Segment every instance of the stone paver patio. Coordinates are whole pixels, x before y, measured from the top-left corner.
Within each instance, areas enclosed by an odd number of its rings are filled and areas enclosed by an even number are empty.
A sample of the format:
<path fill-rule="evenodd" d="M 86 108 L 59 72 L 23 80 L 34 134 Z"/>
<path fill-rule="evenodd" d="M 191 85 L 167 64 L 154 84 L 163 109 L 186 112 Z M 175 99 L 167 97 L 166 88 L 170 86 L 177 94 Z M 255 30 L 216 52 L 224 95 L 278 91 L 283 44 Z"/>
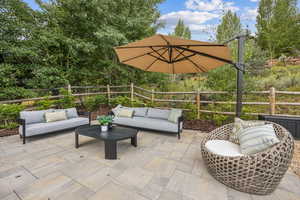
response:
<path fill-rule="evenodd" d="M 300 180 L 298 176 L 288 172 L 277 190 L 269 196 L 257 196 L 239 192 L 227 187 L 213 179 L 206 170 L 201 157 L 200 142 L 204 134 L 186 130 L 182 135 L 182 140 L 177 140 L 176 136 L 149 132 L 139 132 L 137 149 L 130 145 L 130 141 L 122 141 L 118 143 L 118 160 L 104 160 L 104 142 L 80 136 L 80 149 L 74 149 L 74 132 L 67 132 L 30 139 L 26 145 L 21 144 L 19 136 L 13 136 L 0 138 L 0 200 L 34 200 L 38 199 L 81 200 L 87 199 L 92 200 L 219 200 L 300 200 Z"/>

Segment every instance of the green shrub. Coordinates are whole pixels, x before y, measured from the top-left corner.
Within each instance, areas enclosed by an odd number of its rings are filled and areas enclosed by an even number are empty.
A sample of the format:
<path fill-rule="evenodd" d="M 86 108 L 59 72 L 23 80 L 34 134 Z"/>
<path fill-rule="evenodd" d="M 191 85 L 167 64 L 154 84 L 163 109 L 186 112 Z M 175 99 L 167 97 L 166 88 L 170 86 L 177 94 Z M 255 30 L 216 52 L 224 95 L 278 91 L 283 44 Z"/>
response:
<path fill-rule="evenodd" d="M 154 107 L 159 107 L 159 104 L 156 102 L 150 102 L 152 101 L 148 102 L 145 104 L 145 107 L 156 108 Z"/>
<path fill-rule="evenodd" d="M 96 95 L 98 96 L 93 96 L 85 98 L 83 103 L 85 108 L 89 111 L 91 112 L 97 110 L 100 106 L 101 105 L 107 104 L 107 97 L 103 95 Z"/>
<path fill-rule="evenodd" d="M 36 95 L 38 94 L 30 90 L 24 88 L 18 87 L 10 87 L 8 88 L 0 88 L 0 101 L 3 100 L 12 100 L 17 99 L 30 98 L 38 96 Z"/>
<path fill-rule="evenodd" d="M 14 122 L 9 122 L 6 124 L 2 124 L 0 125 L 0 129 L 13 129 L 18 127 L 20 125 L 18 123 Z"/>
<path fill-rule="evenodd" d="M 55 106 L 56 104 L 56 100 L 45 99 L 43 100 L 37 101 L 35 104 L 37 110 L 44 110 L 49 109 Z"/>
<path fill-rule="evenodd" d="M 111 101 L 111 105 L 114 107 L 120 104 L 123 106 L 134 107 L 145 107 L 146 105 L 145 103 L 139 100 L 135 99 L 131 102 L 131 99 L 129 97 L 125 96 L 119 96 L 117 97 L 112 99 Z"/>
<path fill-rule="evenodd" d="M 191 103 L 187 103 L 183 105 L 184 110 L 185 109 L 189 109 L 191 111 L 186 111 L 184 114 L 184 118 L 187 120 L 192 120 L 197 119 L 197 105 Z"/>
<path fill-rule="evenodd" d="M 231 121 L 232 121 L 232 119 L 233 117 L 228 115 L 216 114 L 211 115 L 213 116 L 213 121 L 214 121 L 216 125 L 220 126 L 228 123 Z"/>
<path fill-rule="evenodd" d="M 76 103 L 75 102 L 75 97 L 70 94 L 69 93 L 66 89 L 61 88 L 60 91 L 60 95 L 63 95 L 63 97 L 57 100 L 56 101 L 56 106 L 59 108 L 63 109 L 75 107 Z"/>
<path fill-rule="evenodd" d="M 145 107 L 147 104 L 139 100 L 135 99 L 132 101 L 132 102 L 131 106 L 134 107 Z"/>
<path fill-rule="evenodd" d="M 20 104 L 0 104 L 0 122 L 6 126 L 13 122 L 18 118 L 20 111 L 24 110 L 25 106 Z"/>
<path fill-rule="evenodd" d="M 233 118 L 233 117 L 229 115 L 215 114 L 208 114 L 210 115 L 209 119 L 214 121 L 216 125 L 220 126 L 225 124 L 230 123 L 230 122 Z M 207 110 L 214 111 L 228 112 L 232 111 L 233 108 L 232 105 L 228 104 L 209 104 Z"/>

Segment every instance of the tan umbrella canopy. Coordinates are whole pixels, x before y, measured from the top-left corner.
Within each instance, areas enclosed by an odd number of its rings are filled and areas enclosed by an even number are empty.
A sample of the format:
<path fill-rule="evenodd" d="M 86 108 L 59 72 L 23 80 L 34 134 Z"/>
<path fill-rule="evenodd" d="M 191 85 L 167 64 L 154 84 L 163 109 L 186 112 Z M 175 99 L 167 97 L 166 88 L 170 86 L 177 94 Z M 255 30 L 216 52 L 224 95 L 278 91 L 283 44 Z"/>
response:
<path fill-rule="evenodd" d="M 229 48 L 225 45 L 191 40 L 183 39 L 177 37 L 158 34 L 145 39 L 130 43 L 123 46 L 116 47 L 115 50 L 119 58 L 120 62 L 147 71 L 175 74 L 186 73 L 194 73 L 205 72 L 221 66 L 227 63 L 233 64 Z"/>

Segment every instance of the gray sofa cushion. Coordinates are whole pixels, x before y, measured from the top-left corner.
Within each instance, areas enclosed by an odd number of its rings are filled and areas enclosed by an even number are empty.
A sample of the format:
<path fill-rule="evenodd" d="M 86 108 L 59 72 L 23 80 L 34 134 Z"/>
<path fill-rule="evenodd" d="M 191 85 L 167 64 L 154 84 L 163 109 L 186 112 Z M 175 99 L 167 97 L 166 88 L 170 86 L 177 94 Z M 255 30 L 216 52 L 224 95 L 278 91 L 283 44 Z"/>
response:
<path fill-rule="evenodd" d="M 144 117 L 147 115 L 148 109 L 147 107 L 127 107 L 120 105 L 119 105 L 113 109 L 112 108 L 112 112 L 113 112 L 115 116 L 117 116 L 119 111 L 123 109 L 129 110 L 133 110 L 134 111 L 133 115 L 135 116 Z"/>
<path fill-rule="evenodd" d="M 79 118 L 74 118 L 60 121 L 45 123 L 40 123 L 30 124 L 26 125 L 26 136 L 30 136 L 43 134 L 45 133 L 63 130 L 70 128 L 74 128 L 79 126 L 82 125 L 89 124 L 89 122 L 88 118 L 87 118 L 77 117 Z M 22 134 L 22 126 L 20 126 L 19 129 L 19 134 Z"/>
<path fill-rule="evenodd" d="M 32 111 L 21 111 L 20 113 L 20 117 L 21 119 L 25 119 L 25 122 L 26 124 L 41 123 L 45 122 L 44 116 L 45 112 L 51 112 L 54 110 L 52 109 L 47 109 L 49 110 Z"/>
<path fill-rule="evenodd" d="M 121 125 L 130 126 L 140 128 L 142 128 L 154 130 L 172 132 L 177 133 L 178 131 L 178 124 L 173 123 L 168 121 L 168 120 L 159 119 L 140 117 L 127 118 L 119 117 L 115 117 L 113 121 L 113 123 L 115 123 Z"/>
<path fill-rule="evenodd" d="M 77 118 L 78 116 L 78 114 L 76 108 L 69 108 L 64 110 L 66 110 L 66 112 L 68 119 L 73 118 Z"/>
<path fill-rule="evenodd" d="M 134 112 L 134 116 L 141 117 L 145 117 L 147 114 L 148 108 L 144 107 L 139 107 L 141 108 L 133 108 Z"/>
<path fill-rule="evenodd" d="M 147 117 L 152 118 L 159 119 L 163 119 L 167 120 L 169 116 L 170 112 L 170 110 L 154 109 L 156 108 L 149 108 L 147 113 Z"/>

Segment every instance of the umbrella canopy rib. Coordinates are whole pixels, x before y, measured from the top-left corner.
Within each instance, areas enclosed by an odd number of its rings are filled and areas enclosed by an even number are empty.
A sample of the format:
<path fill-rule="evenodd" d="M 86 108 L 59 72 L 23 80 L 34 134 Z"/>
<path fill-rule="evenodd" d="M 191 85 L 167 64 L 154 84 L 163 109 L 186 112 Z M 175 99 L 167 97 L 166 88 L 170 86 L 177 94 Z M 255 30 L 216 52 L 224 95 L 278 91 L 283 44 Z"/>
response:
<path fill-rule="evenodd" d="M 145 56 L 150 54 L 154 52 L 155 51 L 150 51 L 152 52 L 143 53 L 145 54 L 140 55 L 130 58 L 127 59 L 121 62 L 127 62 L 131 60 Z M 159 48 L 161 49 L 157 50 L 158 51 L 163 49 L 165 48 Z"/>
<path fill-rule="evenodd" d="M 158 35 L 168 44 L 166 45 L 170 45 L 170 42 L 162 35 Z"/>
<path fill-rule="evenodd" d="M 192 54 L 188 56 L 185 56 L 179 59 L 175 60 L 173 60 L 173 63 L 179 62 L 187 59 L 188 58 L 192 57 L 196 55 L 195 53 Z"/>
<path fill-rule="evenodd" d="M 170 48 L 168 49 L 169 57 L 169 63 L 172 63 L 172 48 Z"/>
<path fill-rule="evenodd" d="M 199 67 L 199 65 L 198 65 L 190 59 L 191 59 L 187 58 L 188 61 L 190 61 L 193 64 L 193 66 L 195 66 L 198 70 L 200 70 L 201 72 L 207 72 L 205 70 L 202 69 L 203 68 L 203 66 Z M 201 67 L 202 67 L 202 68 Z"/>
<path fill-rule="evenodd" d="M 180 46 L 176 48 L 180 49 L 194 53 L 202 56 L 211 58 L 217 60 L 230 64 L 235 64 L 230 60 L 229 60 L 215 56 L 211 55 L 206 53 L 200 52 L 190 49 Z"/>
<path fill-rule="evenodd" d="M 205 67 L 201 66 L 201 67 L 193 61 L 187 56 L 184 56 L 185 55 L 181 53 L 183 55 L 186 60 L 190 61 L 193 65 L 194 66 L 199 70 L 202 72 L 206 72 L 207 71 Z M 175 50 L 180 53 L 179 51 L 176 47 Z"/>
<path fill-rule="evenodd" d="M 152 67 L 154 63 L 158 61 L 158 59 L 155 59 L 149 66 L 145 68 L 145 71 L 147 71 Z"/>
<path fill-rule="evenodd" d="M 169 63 L 169 61 L 165 59 L 163 59 L 154 55 L 150 54 L 148 54 L 148 55 L 157 59 L 163 62 L 165 62 Z"/>
<path fill-rule="evenodd" d="M 176 62 L 176 59 L 180 56 L 181 56 L 180 52 L 174 59 Z M 182 53 L 186 50 L 181 50 L 181 54 Z"/>
<path fill-rule="evenodd" d="M 154 52 L 160 57 L 162 58 L 160 59 L 166 59 L 163 57 L 164 53 L 169 49 L 167 49 L 161 54 L 157 51 L 159 51 L 165 48 L 162 48 L 158 50 L 156 50 L 152 47 L 150 47 L 153 51 Z"/>

